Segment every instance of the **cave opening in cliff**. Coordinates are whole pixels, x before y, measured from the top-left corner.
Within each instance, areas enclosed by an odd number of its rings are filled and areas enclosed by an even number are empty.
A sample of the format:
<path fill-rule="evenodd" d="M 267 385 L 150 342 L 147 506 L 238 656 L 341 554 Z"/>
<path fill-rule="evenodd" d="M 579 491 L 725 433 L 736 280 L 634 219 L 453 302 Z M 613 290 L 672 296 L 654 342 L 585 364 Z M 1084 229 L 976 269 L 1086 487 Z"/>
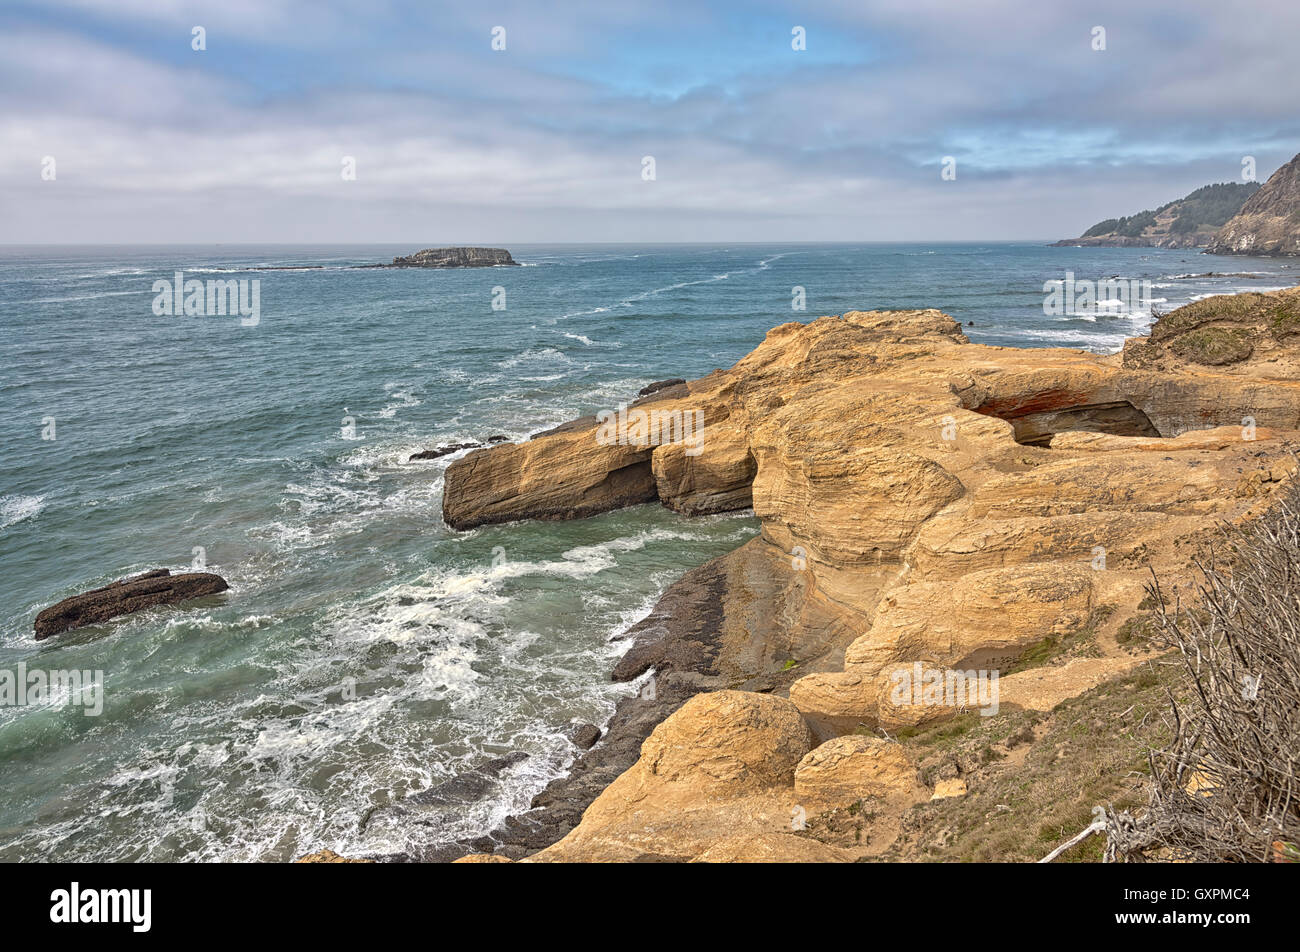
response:
<path fill-rule="evenodd" d="M 1128 401 L 1120 400 L 1100 403 L 1082 404 L 1015 415 L 996 412 L 984 407 L 976 411 L 1006 420 L 1013 425 L 1015 441 L 1023 445 L 1048 447 L 1053 436 L 1061 432 L 1084 431 L 1120 436 L 1147 437 L 1161 437 L 1160 433 L 1145 413 Z"/>

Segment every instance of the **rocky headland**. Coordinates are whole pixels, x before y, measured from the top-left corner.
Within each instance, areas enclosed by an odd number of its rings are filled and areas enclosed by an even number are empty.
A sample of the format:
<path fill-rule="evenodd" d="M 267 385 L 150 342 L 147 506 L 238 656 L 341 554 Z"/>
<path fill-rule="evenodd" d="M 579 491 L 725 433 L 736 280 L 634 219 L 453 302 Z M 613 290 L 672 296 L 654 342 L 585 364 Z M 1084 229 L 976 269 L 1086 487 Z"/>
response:
<path fill-rule="evenodd" d="M 1189 248 L 1205 247 L 1213 243 L 1218 229 L 1241 209 L 1243 205 L 1261 186 L 1253 183 L 1223 183 L 1205 186 L 1180 199 L 1165 204 L 1156 209 L 1099 222 L 1088 229 L 1080 237 L 1054 242 L 1053 247 L 1086 247 L 1091 246 Z"/>
<path fill-rule="evenodd" d="M 1069 349 L 1016 349 L 972 344 L 955 321 L 939 311 L 857 312 L 780 326 L 733 368 L 654 389 L 620 415 L 613 435 L 607 419 L 585 418 L 533 438 L 472 451 L 447 468 L 443 515 L 455 529 L 528 518 L 574 518 L 654 500 L 687 515 L 751 508 L 761 522 L 761 536 L 682 577 L 632 631 L 615 679 L 652 678 L 653 690 L 624 700 L 603 738 L 523 813 L 486 838 L 419 859 L 451 859 L 462 852 L 533 861 L 839 861 L 886 856 L 914 838 L 917 812 L 981 795 L 980 761 L 925 763 L 908 738 L 971 715 L 971 705 L 897 690 L 903 670 L 1000 672 L 997 723 L 1028 717 L 1024 731 L 1080 696 L 1122 690 L 1113 716 L 1127 718 L 1134 706 L 1125 680 L 1156 655 L 1137 637 L 1153 572 L 1168 591 L 1188 584 L 1190 554 L 1220 526 L 1258 517 L 1294 474 L 1300 437 L 1300 336 L 1291 328 L 1300 289 L 1208 299 L 1163 316 L 1151 332 L 1110 357 Z M 686 434 L 660 423 L 696 414 L 703 428 Z"/>
<path fill-rule="evenodd" d="M 1239 213 L 1223 225 L 1207 249 L 1208 253 L 1223 254 L 1282 256 L 1300 255 L 1300 154 L 1273 174 L 1268 180 L 1242 207 Z"/>

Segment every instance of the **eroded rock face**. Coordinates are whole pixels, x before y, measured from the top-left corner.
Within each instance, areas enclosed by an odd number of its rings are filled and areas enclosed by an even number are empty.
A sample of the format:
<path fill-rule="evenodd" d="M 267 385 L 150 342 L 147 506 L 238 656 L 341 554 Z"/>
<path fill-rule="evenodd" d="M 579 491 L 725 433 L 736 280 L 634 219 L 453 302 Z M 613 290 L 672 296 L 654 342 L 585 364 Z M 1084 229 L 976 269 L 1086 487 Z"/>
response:
<path fill-rule="evenodd" d="M 1294 290 L 1237 305 L 1263 308 L 1250 358 L 1230 367 L 1188 360 L 1167 343 L 1233 306 L 1221 303 L 1164 316 L 1148 340 L 1110 357 L 1066 349 L 1023 350 L 975 345 L 940 311 L 857 312 L 774 328 L 756 350 L 728 370 L 655 392 L 644 407 L 701 418 L 692 443 L 660 428 L 599 440 L 599 420 L 581 420 L 524 443 L 475 451 L 448 467 L 444 507 L 454 528 L 522 518 L 568 518 L 654 499 L 685 514 L 753 506 L 762 535 L 711 565 L 728 579 L 726 598 L 701 602 L 698 633 L 669 645 L 644 635 L 659 622 L 648 618 L 620 666 L 620 676 L 687 670 L 701 651 L 715 676 L 733 687 L 789 694 L 789 699 L 725 691 L 696 695 L 649 736 L 637 761 L 599 796 L 573 831 L 537 859 L 695 858 L 729 837 L 787 834 L 797 801 L 799 726 L 841 746 L 850 765 L 869 756 L 852 730 L 915 726 L 955 716 L 963 707 L 891 691 L 891 674 L 902 667 L 1002 672 L 1002 703 L 1041 710 L 1115 673 L 1111 658 L 1082 657 L 1051 667 L 1011 672 L 1033 648 L 1085 634 L 1102 614 L 1132 612 L 1153 569 L 1170 581 L 1186 576 L 1187 546 L 1220 522 L 1252 518 L 1294 473 L 1292 451 L 1300 442 L 1300 376 L 1278 371 L 1300 363 L 1300 338 L 1274 319 L 1289 313 Z M 835 771 L 805 772 L 805 793 Z M 789 676 L 770 674 L 785 657 Z"/>
<path fill-rule="evenodd" d="M 388 859 L 443 861 L 471 852 L 491 852 L 517 859 L 556 843 L 576 826 L 588 808 L 610 783 L 636 763 L 651 732 L 689 699 L 703 693 L 733 688 L 781 693 L 803 672 L 839 668 L 845 646 L 858 634 L 806 587 L 806 576 L 790 571 L 789 562 L 757 538 L 736 550 L 690 571 L 667 589 L 649 615 L 621 636 L 630 646 L 612 673 L 614 681 L 632 681 L 653 674 L 636 695 L 620 699 L 613 717 L 595 745 L 580 755 L 565 775 L 552 782 L 532 800 L 531 809 L 508 818 L 489 834 L 469 842 Z M 416 817 L 403 815 L 400 823 L 422 822 Z M 790 816 L 784 813 L 779 820 L 788 827 Z"/>
<path fill-rule="evenodd" d="M 932 801 L 965 796 L 968 792 L 966 781 L 960 778 L 951 778 L 947 779 L 940 779 L 936 783 L 931 797 Z"/>
<path fill-rule="evenodd" d="M 73 629 L 110 620 L 116 617 L 156 606 L 177 604 L 191 599 L 226 591 L 229 586 L 223 578 L 211 573 L 185 573 L 174 575 L 167 569 L 159 569 L 117 581 L 104 587 L 73 596 L 43 610 L 34 618 L 35 638 L 39 640 Z"/>
<path fill-rule="evenodd" d="M 642 747 L 640 764 L 657 782 L 685 784 L 708 795 L 732 795 L 751 792 L 790 781 L 812 738 L 799 712 L 789 701 L 767 695 L 733 691 L 721 691 L 695 697 L 653 732 Z"/>
<path fill-rule="evenodd" d="M 1207 250 L 1215 254 L 1275 255 L 1300 255 L 1300 154 L 1273 174 L 1268 180 L 1219 231 Z"/>
<path fill-rule="evenodd" d="M 529 858 L 533 861 L 611 861 L 684 860 L 695 858 L 724 837 L 789 830 L 795 768 L 813 744 L 811 735 L 798 710 L 786 699 L 749 692 L 726 690 L 696 695 L 652 731 L 634 765 L 614 780 L 584 813 L 582 823 L 559 842 Z"/>
<path fill-rule="evenodd" d="M 857 735 L 844 735 L 822 744 L 807 754 L 796 768 L 794 779 L 795 793 L 807 802 L 834 806 L 850 804 L 864 798 L 870 798 L 911 795 L 917 783 L 916 768 L 900 745 L 880 738 Z"/>
<path fill-rule="evenodd" d="M 520 444 L 508 443 L 474 451 L 449 465 L 445 475 L 443 513 L 448 526 L 461 530 L 524 518 L 570 520 L 657 499 L 649 449 L 633 445 L 597 445 L 588 430 L 556 434 Z"/>
<path fill-rule="evenodd" d="M 743 834 L 725 838 L 691 861 L 699 863 L 839 863 L 852 861 L 854 857 L 845 850 L 824 844 L 815 839 L 790 833 L 772 832 L 755 834 Z"/>

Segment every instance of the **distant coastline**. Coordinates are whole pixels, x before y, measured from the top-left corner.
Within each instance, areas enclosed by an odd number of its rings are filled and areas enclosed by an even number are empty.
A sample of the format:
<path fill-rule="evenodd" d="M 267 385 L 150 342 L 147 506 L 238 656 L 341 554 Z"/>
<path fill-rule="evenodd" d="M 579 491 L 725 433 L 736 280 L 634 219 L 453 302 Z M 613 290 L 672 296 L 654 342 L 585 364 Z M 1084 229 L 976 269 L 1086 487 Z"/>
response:
<path fill-rule="evenodd" d="M 1225 183 L 1203 186 L 1181 199 L 1169 202 L 1153 210 L 1142 211 L 1132 215 L 1104 220 L 1087 229 L 1081 236 L 1054 242 L 1052 247 L 1157 247 L 1175 249 L 1203 248 L 1212 244 L 1220 227 L 1230 220 L 1261 187 L 1257 182 L 1240 184 Z"/>

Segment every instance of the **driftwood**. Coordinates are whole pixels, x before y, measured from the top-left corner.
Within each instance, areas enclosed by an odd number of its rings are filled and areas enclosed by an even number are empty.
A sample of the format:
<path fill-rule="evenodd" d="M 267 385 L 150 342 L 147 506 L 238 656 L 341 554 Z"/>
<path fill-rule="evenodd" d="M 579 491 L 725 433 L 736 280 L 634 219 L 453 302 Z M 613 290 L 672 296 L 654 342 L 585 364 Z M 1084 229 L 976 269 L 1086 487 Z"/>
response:
<path fill-rule="evenodd" d="M 1098 816 L 1093 823 L 1038 861 L 1040 863 L 1047 863 L 1051 862 L 1067 850 L 1095 834 L 1105 832 L 1107 828 L 1106 810 L 1099 806 L 1093 809 L 1094 816 Z"/>

